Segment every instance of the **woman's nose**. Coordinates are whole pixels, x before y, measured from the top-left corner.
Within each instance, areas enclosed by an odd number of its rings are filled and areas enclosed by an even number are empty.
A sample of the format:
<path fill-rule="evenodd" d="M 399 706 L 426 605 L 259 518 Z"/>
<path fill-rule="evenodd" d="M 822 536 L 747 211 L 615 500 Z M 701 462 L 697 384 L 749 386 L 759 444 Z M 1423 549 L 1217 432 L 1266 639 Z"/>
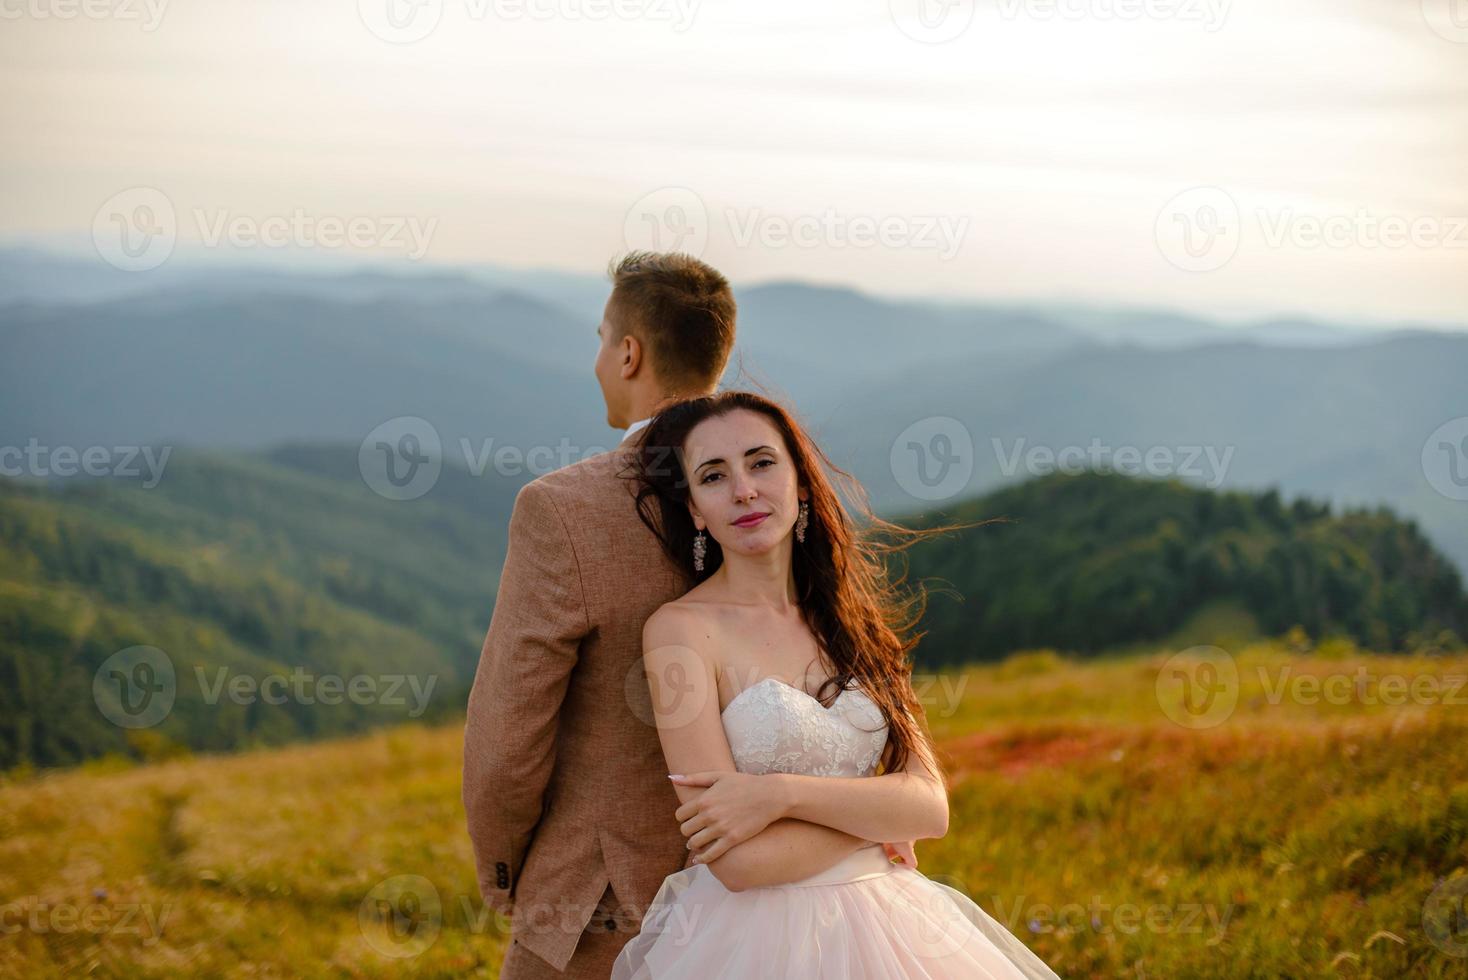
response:
<path fill-rule="evenodd" d="M 753 499 L 756 493 L 753 483 L 747 476 L 736 478 L 734 489 L 736 501 L 743 502 Z"/>

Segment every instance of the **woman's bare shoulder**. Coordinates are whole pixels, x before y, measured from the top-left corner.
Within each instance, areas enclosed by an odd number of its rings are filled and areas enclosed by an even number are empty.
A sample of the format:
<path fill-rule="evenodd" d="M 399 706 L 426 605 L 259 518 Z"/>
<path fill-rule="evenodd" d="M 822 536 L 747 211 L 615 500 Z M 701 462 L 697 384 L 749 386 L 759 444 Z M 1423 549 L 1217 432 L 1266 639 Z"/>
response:
<path fill-rule="evenodd" d="M 643 630 L 644 638 L 654 637 L 664 642 L 707 640 L 714 639 L 720 631 L 726 616 L 719 603 L 711 602 L 688 594 L 668 602 L 656 609 L 648 619 Z"/>

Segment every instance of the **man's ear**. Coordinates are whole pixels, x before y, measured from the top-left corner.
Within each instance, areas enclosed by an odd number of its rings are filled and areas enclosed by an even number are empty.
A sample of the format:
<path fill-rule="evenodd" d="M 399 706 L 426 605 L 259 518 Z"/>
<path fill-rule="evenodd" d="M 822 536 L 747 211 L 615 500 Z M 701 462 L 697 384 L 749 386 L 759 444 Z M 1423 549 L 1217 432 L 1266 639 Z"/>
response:
<path fill-rule="evenodd" d="M 620 376 L 624 379 L 629 379 L 636 375 L 641 365 L 643 354 L 640 342 L 636 336 L 629 332 L 622 337 L 619 351 L 620 369 Z"/>

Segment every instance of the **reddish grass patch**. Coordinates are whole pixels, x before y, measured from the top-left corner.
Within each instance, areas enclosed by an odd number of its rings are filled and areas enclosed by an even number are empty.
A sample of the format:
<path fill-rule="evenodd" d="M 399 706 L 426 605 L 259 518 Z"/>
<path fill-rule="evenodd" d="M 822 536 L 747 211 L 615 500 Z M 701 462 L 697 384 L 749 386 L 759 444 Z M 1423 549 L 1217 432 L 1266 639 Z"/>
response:
<path fill-rule="evenodd" d="M 1191 730 L 1176 726 L 1054 726 L 1008 727 L 944 739 L 937 748 L 945 772 L 956 779 L 973 773 L 998 774 L 1018 780 L 1038 770 L 1105 764 L 1125 765 L 1134 770 L 1176 766 L 1182 762 L 1198 770 L 1208 770 L 1292 752 L 1305 743 L 1346 740 L 1349 734 L 1358 738 L 1384 726 L 1355 724 L 1297 725 L 1241 729 Z"/>

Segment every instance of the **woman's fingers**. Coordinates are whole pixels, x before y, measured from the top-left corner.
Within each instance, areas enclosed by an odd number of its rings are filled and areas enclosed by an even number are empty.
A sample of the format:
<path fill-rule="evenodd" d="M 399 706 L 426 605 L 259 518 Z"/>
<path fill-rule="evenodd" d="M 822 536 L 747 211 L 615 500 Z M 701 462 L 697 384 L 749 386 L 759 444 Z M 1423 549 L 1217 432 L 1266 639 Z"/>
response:
<path fill-rule="evenodd" d="M 708 822 L 706 815 L 701 813 L 696 813 L 691 817 L 684 820 L 680 825 L 680 830 L 685 838 L 691 837 L 692 835 L 706 826 Z"/>
<path fill-rule="evenodd" d="M 687 819 L 699 811 L 707 794 L 700 794 L 698 798 L 680 804 L 675 810 L 675 819 L 682 820 Z"/>
<path fill-rule="evenodd" d="M 728 849 L 725 838 L 717 838 L 709 847 L 695 855 L 693 859 L 695 863 L 708 863 L 714 861 L 719 857 Z"/>
<path fill-rule="evenodd" d="M 687 839 L 687 845 L 690 850 L 698 851 L 706 846 L 711 842 L 719 838 L 719 833 L 709 827 L 698 831 Z"/>

